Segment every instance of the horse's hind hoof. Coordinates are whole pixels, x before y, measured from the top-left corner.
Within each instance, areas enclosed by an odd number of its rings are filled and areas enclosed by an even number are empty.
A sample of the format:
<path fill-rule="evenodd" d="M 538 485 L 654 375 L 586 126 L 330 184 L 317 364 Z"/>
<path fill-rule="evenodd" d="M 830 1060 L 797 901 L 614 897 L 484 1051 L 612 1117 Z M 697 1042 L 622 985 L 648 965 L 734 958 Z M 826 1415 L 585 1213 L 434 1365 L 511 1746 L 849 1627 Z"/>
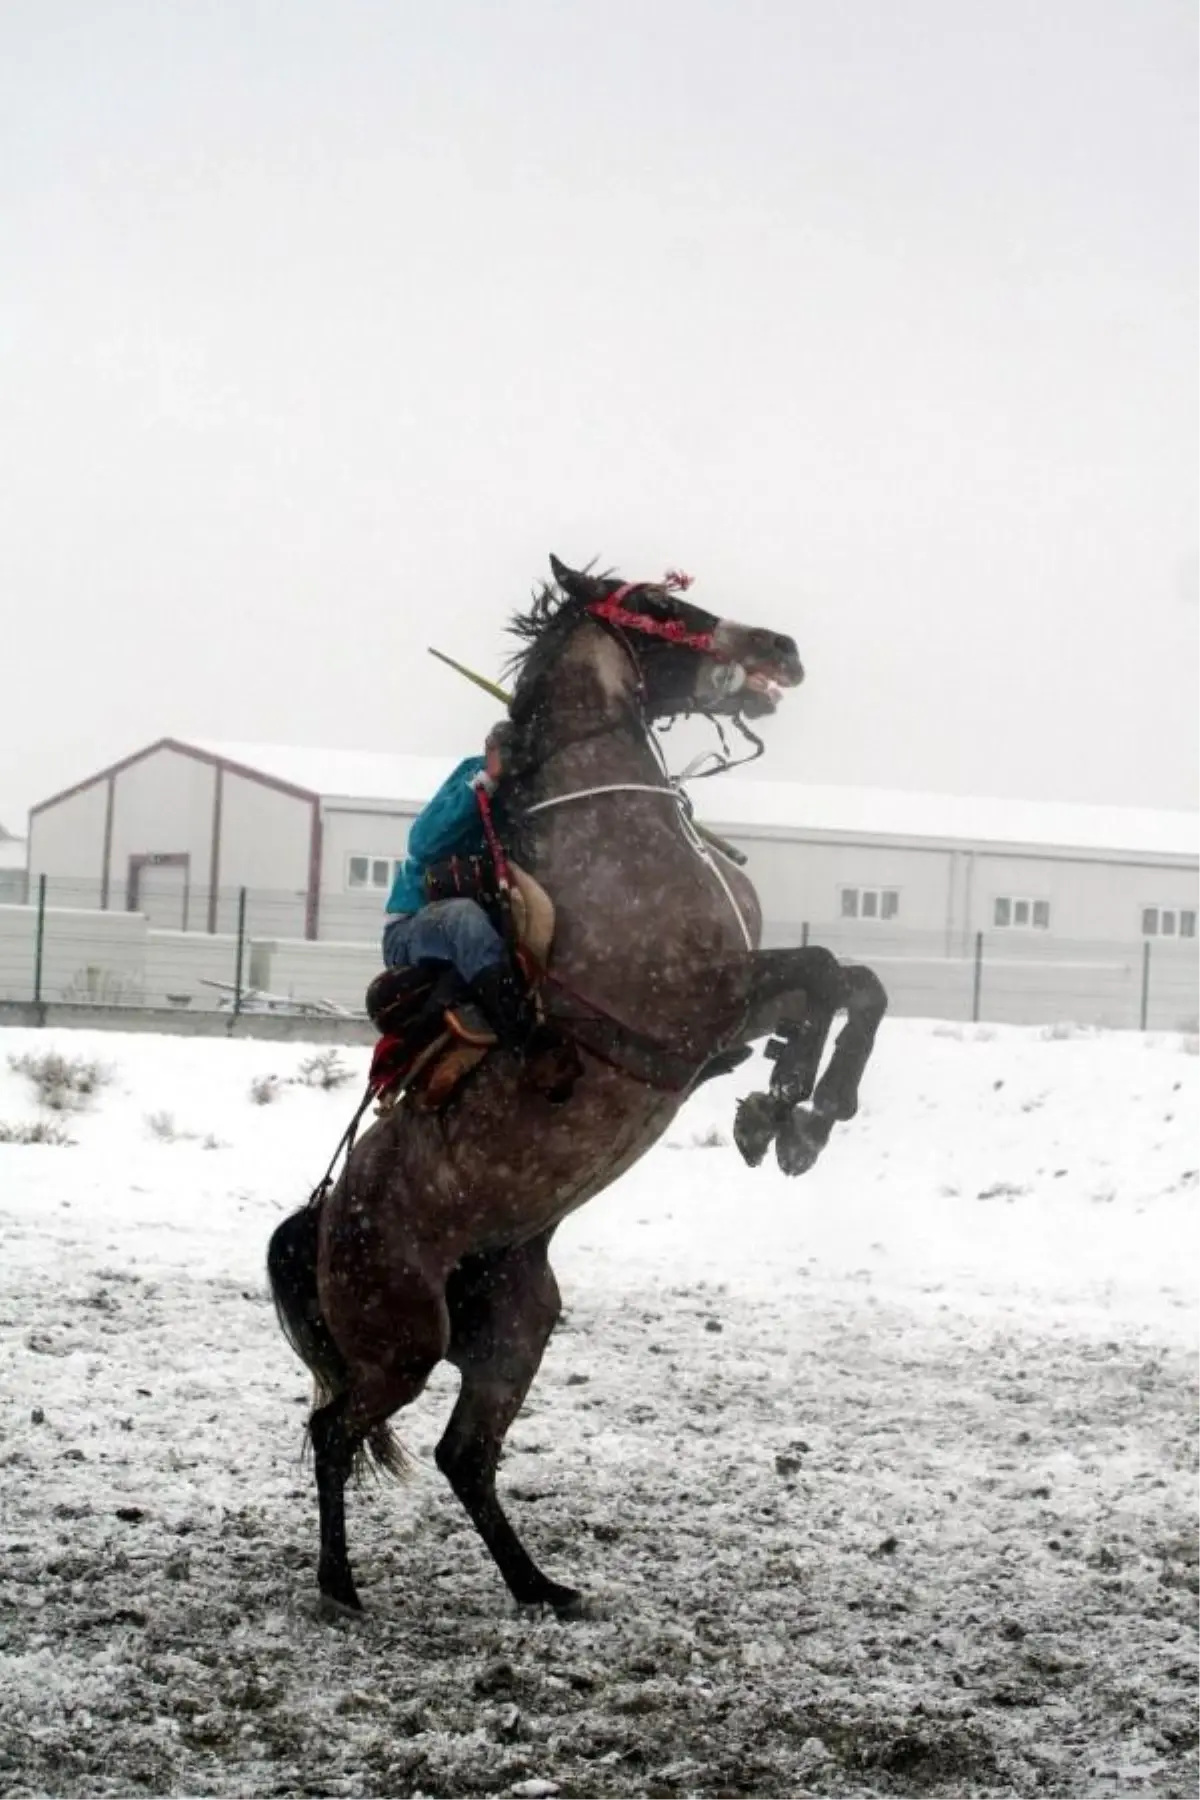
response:
<path fill-rule="evenodd" d="M 798 1108 L 787 1119 L 779 1129 L 776 1138 L 776 1156 L 779 1167 L 784 1174 L 793 1177 L 805 1174 L 814 1166 L 832 1131 L 833 1120 L 829 1116 Z"/>
<path fill-rule="evenodd" d="M 327 1593 L 320 1593 L 317 1602 L 317 1611 L 319 1617 L 329 1623 L 348 1622 L 359 1624 L 364 1620 L 365 1614 L 360 1601 L 355 1597 L 353 1604 L 338 1599 Z"/>
<path fill-rule="evenodd" d="M 541 1612 L 549 1608 L 560 1619 L 577 1619 L 587 1616 L 585 1598 L 580 1591 L 548 1580 L 536 1593 L 521 1597 L 517 1603 L 520 1610 L 526 1612 Z"/>
<path fill-rule="evenodd" d="M 326 1576 L 318 1575 L 321 1611 L 330 1617 L 362 1614 L 363 1607 L 350 1572 L 346 1569 Z"/>

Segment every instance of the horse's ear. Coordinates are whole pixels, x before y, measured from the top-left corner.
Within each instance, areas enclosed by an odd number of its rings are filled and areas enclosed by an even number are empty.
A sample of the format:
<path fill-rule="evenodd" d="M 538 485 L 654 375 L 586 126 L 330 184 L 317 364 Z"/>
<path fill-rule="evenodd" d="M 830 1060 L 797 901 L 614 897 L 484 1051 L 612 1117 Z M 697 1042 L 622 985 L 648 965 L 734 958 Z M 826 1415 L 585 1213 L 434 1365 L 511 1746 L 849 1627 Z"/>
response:
<path fill-rule="evenodd" d="M 571 599 L 584 605 L 603 598 L 607 590 L 603 581 L 586 573 L 572 570 L 551 552 L 549 560 L 553 576 L 560 589 Z"/>

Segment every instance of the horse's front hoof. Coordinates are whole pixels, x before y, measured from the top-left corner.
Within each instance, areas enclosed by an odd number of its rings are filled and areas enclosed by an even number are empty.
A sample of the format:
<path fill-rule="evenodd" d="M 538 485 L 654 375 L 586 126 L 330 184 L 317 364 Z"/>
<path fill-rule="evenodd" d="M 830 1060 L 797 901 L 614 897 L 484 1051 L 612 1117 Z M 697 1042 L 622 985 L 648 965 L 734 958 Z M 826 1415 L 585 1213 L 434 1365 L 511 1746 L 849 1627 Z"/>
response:
<path fill-rule="evenodd" d="M 797 1108 L 779 1128 L 776 1138 L 776 1158 L 781 1171 L 788 1176 L 799 1176 L 808 1172 L 815 1164 L 831 1133 L 833 1120 L 828 1116 Z"/>
<path fill-rule="evenodd" d="M 760 1165 L 775 1135 L 787 1118 L 787 1108 L 781 1106 L 777 1098 L 766 1092 L 758 1091 L 746 1096 L 738 1102 L 733 1129 L 734 1141 L 745 1162 L 752 1169 Z"/>

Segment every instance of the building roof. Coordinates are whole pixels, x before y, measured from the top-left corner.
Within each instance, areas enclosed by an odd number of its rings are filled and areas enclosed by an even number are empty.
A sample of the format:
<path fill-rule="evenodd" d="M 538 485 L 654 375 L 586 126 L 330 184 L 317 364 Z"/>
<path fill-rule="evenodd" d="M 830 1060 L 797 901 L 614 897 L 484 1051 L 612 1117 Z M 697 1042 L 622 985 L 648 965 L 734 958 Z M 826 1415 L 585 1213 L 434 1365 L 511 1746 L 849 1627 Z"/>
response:
<path fill-rule="evenodd" d="M 1200 819 L 1195 813 L 914 792 L 901 790 L 815 786 L 772 781 L 718 778 L 698 785 L 714 791 L 702 797 L 693 786 L 698 815 L 712 826 L 733 832 L 762 831 L 784 833 L 794 829 L 856 837 L 864 835 L 1070 850 L 1108 851 L 1196 858 L 1200 852 Z"/>
<path fill-rule="evenodd" d="M 239 764 L 324 799 L 352 799 L 422 806 L 461 758 L 270 745 L 188 738 L 185 742 L 192 748 L 223 761 Z"/>

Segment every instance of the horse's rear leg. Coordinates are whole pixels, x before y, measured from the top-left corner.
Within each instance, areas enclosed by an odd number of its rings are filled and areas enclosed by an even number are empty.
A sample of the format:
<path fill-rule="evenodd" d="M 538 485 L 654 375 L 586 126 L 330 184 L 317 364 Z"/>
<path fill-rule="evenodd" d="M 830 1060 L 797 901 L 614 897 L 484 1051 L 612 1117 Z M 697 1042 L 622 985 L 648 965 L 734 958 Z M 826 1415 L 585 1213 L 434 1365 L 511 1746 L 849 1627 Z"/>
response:
<path fill-rule="evenodd" d="M 438 1465 L 474 1523 L 518 1604 L 545 1604 L 566 1612 L 579 1601 L 577 1591 L 550 1580 L 537 1566 L 517 1536 L 496 1495 L 495 1479 L 504 1437 L 523 1404 L 561 1310 L 558 1287 L 547 1260 L 548 1235 L 516 1248 L 467 1258 L 455 1271 L 446 1287 L 452 1334 L 447 1357 L 462 1371 L 461 1393 L 435 1454 Z"/>
<path fill-rule="evenodd" d="M 320 1542 L 318 1585 L 322 1596 L 352 1610 L 362 1610 L 350 1566 L 346 1535 L 344 1489 L 366 1434 L 352 1430 L 347 1421 L 348 1394 L 343 1393 L 314 1412 L 309 1423 L 313 1447 L 319 1511 Z"/>
<path fill-rule="evenodd" d="M 346 1363 L 346 1385 L 331 1401 L 315 1410 L 310 1421 L 320 1520 L 319 1588 L 322 1595 L 343 1607 L 362 1610 L 348 1556 L 345 1514 L 345 1486 L 359 1452 L 365 1450 L 378 1465 L 395 1474 L 403 1471 L 403 1454 L 386 1428 L 388 1418 L 418 1397 L 447 1346 L 448 1324 L 444 1301 L 419 1271 L 401 1266 L 379 1275 L 350 1303 L 344 1291 L 329 1310 Z"/>

